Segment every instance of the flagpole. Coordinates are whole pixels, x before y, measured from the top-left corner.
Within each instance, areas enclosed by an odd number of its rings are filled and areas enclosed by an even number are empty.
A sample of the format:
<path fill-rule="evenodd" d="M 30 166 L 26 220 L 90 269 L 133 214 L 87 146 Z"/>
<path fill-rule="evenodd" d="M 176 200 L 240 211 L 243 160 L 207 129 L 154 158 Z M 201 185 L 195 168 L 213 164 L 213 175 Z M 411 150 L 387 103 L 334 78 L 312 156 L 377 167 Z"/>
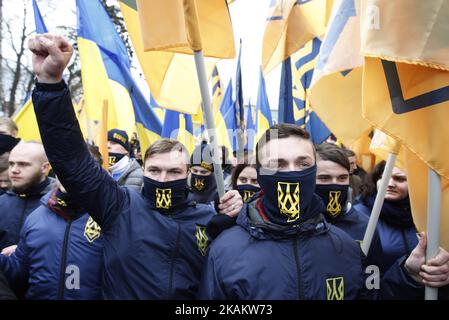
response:
<path fill-rule="evenodd" d="M 203 113 L 204 121 L 211 145 L 212 145 L 213 153 L 212 152 L 213 159 L 214 173 L 217 184 L 217 188 L 220 199 L 224 194 L 224 184 L 223 173 L 220 158 L 219 160 L 218 138 L 215 127 L 212 113 L 211 104 L 207 79 L 205 67 L 204 58 L 202 50 L 194 52 L 194 56 L 202 100 L 202 109 Z"/>
<path fill-rule="evenodd" d="M 386 193 L 389 181 L 391 177 L 393 168 L 396 160 L 397 154 L 390 153 L 387 160 L 384 170 L 382 175 L 381 184 L 376 196 L 374 205 L 372 210 L 367 228 L 364 237 L 361 247 L 364 254 L 367 255 L 369 251 L 370 247 L 377 224 Z"/>
<path fill-rule="evenodd" d="M 441 181 L 440 177 L 433 169 L 429 168 L 428 171 L 428 180 L 427 225 L 427 237 L 426 262 L 427 262 L 436 256 L 439 250 L 440 228 L 441 193 Z M 425 300 L 438 300 L 438 288 L 426 286 L 425 289 Z"/>

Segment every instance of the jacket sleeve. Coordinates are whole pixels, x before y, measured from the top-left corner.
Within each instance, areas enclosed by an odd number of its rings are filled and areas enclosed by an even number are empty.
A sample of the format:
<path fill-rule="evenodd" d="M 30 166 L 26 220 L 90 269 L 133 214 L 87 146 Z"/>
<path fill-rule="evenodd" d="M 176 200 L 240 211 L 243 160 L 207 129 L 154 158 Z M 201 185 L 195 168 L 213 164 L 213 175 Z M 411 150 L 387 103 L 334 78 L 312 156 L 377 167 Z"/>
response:
<path fill-rule="evenodd" d="M 87 150 L 72 104 L 69 90 L 66 84 L 62 81 L 57 84 L 45 84 L 37 83 L 32 95 L 32 99 L 40 133 L 47 156 L 52 167 L 64 187 L 90 214 L 95 221 L 104 229 L 114 221 L 122 210 L 128 198 L 127 193 L 124 188 L 120 188 L 114 180 L 94 160 Z"/>
<path fill-rule="evenodd" d="M 6 279 L 2 272 L 0 270 L 0 300 L 16 300 L 17 298 L 9 287 Z"/>
<path fill-rule="evenodd" d="M 404 267 L 407 256 L 405 256 L 398 259 L 386 272 L 381 281 L 381 288 L 379 298 L 383 300 L 424 300 L 424 286 L 418 283 L 412 278 L 408 274 Z"/>
<path fill-rule="evenodd" d="M 4 274 L 8 280 L 11 285 L 18 286 L 24 285 L 28 282 L 29 272 L 29 249 L 26 244 L 25 237 L 26 231 L 26 227 L 22 228 L 19 242 L 15 251 L 11 256 L 7 256 L 0 254 L 0 269 Z"/>

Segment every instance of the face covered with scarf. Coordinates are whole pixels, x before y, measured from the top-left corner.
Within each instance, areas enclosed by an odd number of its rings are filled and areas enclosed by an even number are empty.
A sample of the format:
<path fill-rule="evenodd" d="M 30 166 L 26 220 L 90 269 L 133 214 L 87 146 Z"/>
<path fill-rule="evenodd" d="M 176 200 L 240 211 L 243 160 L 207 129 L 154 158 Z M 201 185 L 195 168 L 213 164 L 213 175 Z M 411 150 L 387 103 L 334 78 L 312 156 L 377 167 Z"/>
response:
<path fill-rule="evenodd" d="M 186 151 L 173 150 L 166 152 L 153 154 L 145 159 L 144 168 L 144 183 L 143 194 L 149 201 L 151 207 L 159 211 L 168 211 L 179 207 L 186 202 L 188 191 L 187 184 L 188 162 Z"/>
<path fill-rule="evenodd" d="M 258 150 L 258 182 L 263 192 L 263 196 L 261 201 L 263 212 L 271 222 L 281 225 L 286 225 L 297 224 L 310 218 L 314 211 L 310 209 L 312 203 L 316 176 L 315 154 L 311 140 L 297 136 L 290 136 L 282 139 L 274 139 L 269 141 Z"/>
<path fill-rule="evenodd" d="M 338 163 L 328 160 L 317 159 L 317 169 L 316 188 L 315 193 L 321 197 L 326 209 L 326 217 L 329 219 L 335 219 L 345 212 L 348 197 L 349 181 L 349 171 Z"/>

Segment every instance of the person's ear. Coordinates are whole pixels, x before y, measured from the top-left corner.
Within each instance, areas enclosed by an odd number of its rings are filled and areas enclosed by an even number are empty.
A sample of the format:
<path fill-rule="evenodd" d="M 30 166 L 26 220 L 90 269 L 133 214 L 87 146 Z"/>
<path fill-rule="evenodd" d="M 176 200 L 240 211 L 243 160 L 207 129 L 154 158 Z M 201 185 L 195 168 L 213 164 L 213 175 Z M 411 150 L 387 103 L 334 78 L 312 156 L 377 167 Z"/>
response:
<path fill-rule="evenodd" d="M 46 161 L 46 162 L 43 163 L 41 167 L 41 171 L 44 175 L 48 175 L 49 172 L 51 168 L 50 163 Z"/>

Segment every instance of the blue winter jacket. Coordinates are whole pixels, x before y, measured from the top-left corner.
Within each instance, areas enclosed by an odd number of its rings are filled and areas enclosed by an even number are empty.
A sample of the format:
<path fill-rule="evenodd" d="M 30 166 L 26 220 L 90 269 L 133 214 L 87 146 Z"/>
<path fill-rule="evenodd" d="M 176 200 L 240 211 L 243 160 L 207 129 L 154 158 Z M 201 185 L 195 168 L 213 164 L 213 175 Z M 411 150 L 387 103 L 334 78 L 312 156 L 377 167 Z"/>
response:
<path fill-rule="evenodd" d="M 103 250 L 103 241 L 100 228 L 87 213 L 81 212 L 68 221 L 48 208 L 48 200 L 52 191 L 42 198 L 41 205 L 28 216 L 20 233 L 20 239 L 16 251 L 9 257 L 0 254 L 0 268 L 4 273 L 10 283 L 25 281 L 29 284 L 25 295 L 25 299 L 53 300 L 58 299 L 74 300 L 101 299 L 102 254 Z"/>
<path fill-rule="evenodd" d="M 309 220 L 296 227 L 292 226 L 285 227 L 273 224 L 263 218 L 258 207 L 259 198 L 245 204 L 237 219 L 237 225 L 222 232 L 211 244 L 207 262 L 202 279 L 198 296 L 201 299 L 226 299 L 249 300 L 269 299 L 282 300 L 306 299 L 329 300 L 370 299 L 382 298 L 383 299 L 414 298 L 421 287 L 403 271 L 403 260 L 399 261 L 385 274 L 380 283 L 380 290 L 369 290 L 366 285 L 367 276 L 365 268 L 365 260 L 358 244 L 347 233 L 325 221 L 318 206 L 314 205 L 318 213 Z"/>
<path fill-rule="evenodd" d="M 390 224 L 379 218 L 377 225 L 377 229 L 378 231 L 383 253 L 382 266 L 382 270 L 387 270 L 398 259 L 404 256 L 408 256 L 418 243 L 417 232 L 415 227 L 399 228 Z M 355 210 L 369 217 L 371 213 L 371 209 L 361 202 L 354 205 Z"/>
<path fill-rule="evenodd" d="M 26 218 L 33 211 L 40 205 L 40 199 L 48 192 L 52 189 L 54 180 L 50 178 L 46 178 L 45 181 L 34 188 L 27 194 L 17 194 L 12 191 L 8 191 L 0 196 L 0 250 L 6 247 L 17 244 L 19 240 L 20 231 Z"/>
<path fill-rule="evenodd" d="M 189 201 L 183 207 L 162 213 L 151 207 L 149 202 L 142 194 L 120 186 L 96 163 L 89 154 L 83 139 L 72 105 L 69 90 L 64 82 L 51 85 L 37 83 L 33 93 L 33 103 L 42 139 L 49 161 L 58 177 L 66 189 L 90 214 L 101 227 L 104 238 L 104 272 L 103 283 L 104 297 L 108 299 L 186 299 L 193 298 L 197 292 L 207 248 L 207 238 L 204 227 L 215 212 L 212 206 L 202 205 Z"/>
<path fill-rule="evenodd" d="M 346 232 L 349 236 L 355 240 L 361 245 L 363 241 L 367 226 L 369 221 L 369 217 L 357 211 L 351 203 L 349 203 L 349 207 L 347 211 L 339 216 L 328 221 L 335 226 Z M 383 252 L 379 237 L 378 232 L 376 228 L 371 244 L 370 249 L 366 258 L 366 265 L 375 265 L 382 269 Z"/>

